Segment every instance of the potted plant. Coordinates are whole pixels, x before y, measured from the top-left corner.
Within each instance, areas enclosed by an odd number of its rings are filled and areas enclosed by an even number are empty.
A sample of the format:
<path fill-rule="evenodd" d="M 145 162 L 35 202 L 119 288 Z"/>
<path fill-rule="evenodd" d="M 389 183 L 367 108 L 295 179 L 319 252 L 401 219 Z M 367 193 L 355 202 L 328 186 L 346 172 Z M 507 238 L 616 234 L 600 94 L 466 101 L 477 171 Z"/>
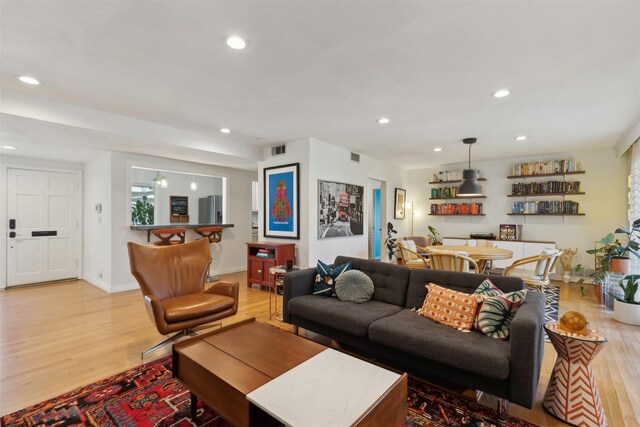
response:
<path fill-rule="evenodd" d="M 586 251 L 587 253 L 598 256 L 602 256 L 602 269 L 606 272 L 610 271 L 625 274 L 629 274 L 629 266 L 630 262 L 629 257 L 630 253 L 640 259 L 640 242 L 637 233 L 640 233 L 640 219 L 634 221 L 630 230 L 623 227 L 617 228 L 613 233 L 609 233 L 598 242 L 603 246 L 592 249 Z M 624 245 L 615 239 L 615 234 L 626 234 L 628 244 Z"/>
<path fill-rule="evenodd" d="M 640 295 L 636 298 L 639 283 L 640 281 L 640 275 L 633 274 L 625 276 L 620 282 L 619 285 L 623 291 L 622 295 L 611 293 L 608 294 L 614 298 L 614 319 L 622 323 L 633 325 L 640 325 Z"/>
<path fill-rule="evenodd" d="M 387 236 L 385 242 L 387 248 L 389 261 L 391 261 L 396 252 L 397 247 L 396 249 L 397 237 L 394 236 L 398 233 L 394 228 L 393 224 L 390 222 L 388 222 L 387 227 Z"/>
<path fill-rule="evenodd" d="M 432 226 L 428 226 L 429 233 L 431 234 L 433 245 L 441 245 L 442 243 L 441 237 L 440 237 L 439 233 L 436 228 Z"/>

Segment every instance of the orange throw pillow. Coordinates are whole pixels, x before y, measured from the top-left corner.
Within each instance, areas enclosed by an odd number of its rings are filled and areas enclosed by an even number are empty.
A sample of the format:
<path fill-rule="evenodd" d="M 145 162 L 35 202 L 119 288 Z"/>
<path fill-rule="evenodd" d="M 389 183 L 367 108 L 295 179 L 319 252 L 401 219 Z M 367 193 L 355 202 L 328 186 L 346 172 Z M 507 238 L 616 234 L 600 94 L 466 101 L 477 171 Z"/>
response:
<path fill-rule="evenodd" d="M 418 312 L 420 314 L 442 324 L 464 331 L 470 331 L 473 326 L 474 321 L 478 307 L 478 295 L 468 294 L 448 289 L 432 283 L 426 286 L 428 292 L 422 307 Z"/>

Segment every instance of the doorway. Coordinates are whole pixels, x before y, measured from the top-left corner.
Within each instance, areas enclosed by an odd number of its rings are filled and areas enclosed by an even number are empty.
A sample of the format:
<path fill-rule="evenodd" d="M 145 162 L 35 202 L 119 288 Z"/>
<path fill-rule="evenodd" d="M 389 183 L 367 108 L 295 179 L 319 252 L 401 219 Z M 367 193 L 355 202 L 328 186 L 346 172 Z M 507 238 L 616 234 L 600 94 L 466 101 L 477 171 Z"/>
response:
<path fill-rule="evenodd" d="M 381 260 L 382 230 L 382 191 L 383 183 L 379 180 L 368 178 L 368 187 L 370 194 L 368 206 L 368 249 L 369 259 L 376 260 Z"/>
<path fill-rule="evenodd" d="M 7 244 L 7 287 L 75 278 L 79 276 L 80 236 L 80 173 L 70 173 L 12 168 L 7 168 L 7 214 L 9 226 Z"/>

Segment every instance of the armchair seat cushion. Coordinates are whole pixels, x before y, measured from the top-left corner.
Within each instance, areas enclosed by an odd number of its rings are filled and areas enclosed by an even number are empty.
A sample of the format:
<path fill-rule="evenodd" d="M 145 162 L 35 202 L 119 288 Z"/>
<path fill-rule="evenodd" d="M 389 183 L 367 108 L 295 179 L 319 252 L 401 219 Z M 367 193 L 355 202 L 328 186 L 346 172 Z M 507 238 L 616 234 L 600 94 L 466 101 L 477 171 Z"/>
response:
<path fill-rule="evenodd" d="M 518 268 L 515 268 L 509 271 L 509 276 L 514 276 L 523 279 L 525 283 L 532 284 L 548 284 L 550 281 L 544 281 L 542 275 L 537 275 L 535 270 L 522 269 Z"/>
<path fill-rule="evenodd" d="M 396 313 L 401 310 L 399 306 L 372 300 L 360 304 L 341 301 L 336 298 L 327 298 L 315 295 L 306 295 L 290 299 L 288 305 L 288 311 L 293 314 L 320 324 L 329 325 L 335 329 L 357 336 L 366 337 L 370 324 L 376 320 Z"/>
<path fill-rule="evenodd" d="M 168 323 L 191 320 L 199 318 L 225 310 L 233 307 L 235 300 L 229 296 L 201 293 L 184 295 L 166 299 L 161 301 L 161 303 L 165 311 L 165 319 Z"/>
<path fill-rule="evenodd" d="M 408 309 L 404 309 L 396 314 L 378 320 L 372 323 L 369 329 L 369 337 L 371 341 L 391 348 L 430 360 L 435 360 L 453 367 L 457 367 L 486 377 L 503 380 L 509 377 L 510 369 L 509 357 L 510 349 L 509 342 L 492 339 L 477 331 L 465 333 L 434 321 Z"/>
<path fill-rule="evenodd" d="M 404 265 L 409 266 L 425 267 L 425 268 L 429 266 L 429 260 L 427 259 L 413 259 L 408 261 L 404 261 Z"/>

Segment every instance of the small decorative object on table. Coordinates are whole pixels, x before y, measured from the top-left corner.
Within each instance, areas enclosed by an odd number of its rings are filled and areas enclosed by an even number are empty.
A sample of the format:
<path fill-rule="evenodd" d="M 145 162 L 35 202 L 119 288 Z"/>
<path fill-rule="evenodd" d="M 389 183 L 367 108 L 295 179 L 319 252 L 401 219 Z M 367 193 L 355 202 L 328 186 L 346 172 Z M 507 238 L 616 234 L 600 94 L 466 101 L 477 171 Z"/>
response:
<path fill-rule="evenodd" d="M 607 421 L 598 392 L 590 363 L 603 347 L 608 340 L 604 333 L 591 329 L 583 336 L 573 332 L 568 332 L 561 329 L 557 322 L 549 322 L 544 327 L 558 355 L 552 373 L 543 401 L 543 407 L 555 416 L 573 425 L 588 426 L 607 426 Z"/>
<path fill-rule="evenodd" d="M 571 274 L 570 273 L 573 261 L 578 251 L 578 248 L 572 249 L 574 248 L 567 248 L 561 250 L 560 258 L 559 258 L 563 271 L 563 283 L 570 283 Z"/>
<path fill-rule="evenodd" d="M 559 321 L 559 329 L 571 333 L 575 333 L 582 336 L 586 336 L 588 333 L 587 329 L 588 323 L 586 317 L 582 314 L 578 312 L 573 311 L 569 311 L 563 315 Z"/>

